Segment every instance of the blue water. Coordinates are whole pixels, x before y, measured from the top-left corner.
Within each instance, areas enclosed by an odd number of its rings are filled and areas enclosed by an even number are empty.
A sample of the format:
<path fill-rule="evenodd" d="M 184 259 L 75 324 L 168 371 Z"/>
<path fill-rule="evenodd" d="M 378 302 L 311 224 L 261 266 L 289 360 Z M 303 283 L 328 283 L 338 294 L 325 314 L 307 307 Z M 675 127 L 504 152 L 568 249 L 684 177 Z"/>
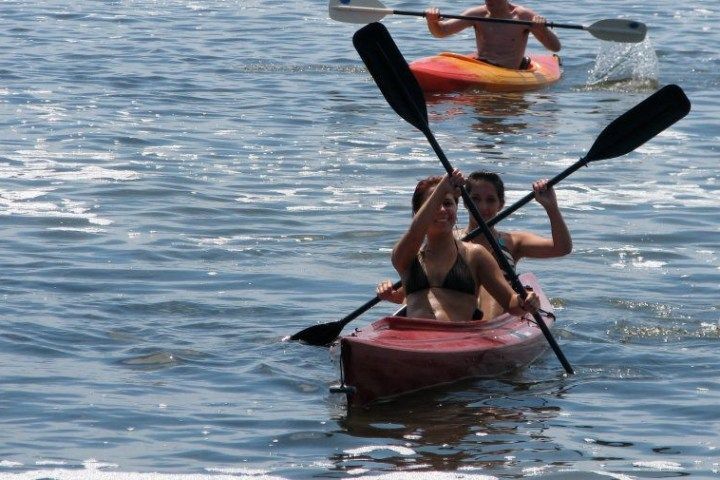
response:
<path fill-rule="evenodd" d="M 715 2 L 579 2 L 525 3 L 556 22 L 585 23 L 622 16 L 649 24 L 648 41 L 626 52 L 582 32 L 562 30 L 564 80 L 547 90 L 523 94 L 477 94 L 429 99 L 430 126 L 453 164 L 463 170 L 492 169 L 504 175 L 510 203 L 526 193 L 535 178 L 554 176 L 585 154 L 605 125 L 665 84 L 680 84 L 694 105 L 689 116 L 627 156 L 593 163 L 567 179 L 556 189 L 576 246 L 572 255 L 557 261 L 522 261 L 520 271 L 535 271 L 558 311 L 557 339 L 578 373 L 567 378 L 551 352 L 518 375 L 493 381 L 473 381 L 412 396 L 365 411 L 347 412 L 344 398 L 327 391 L 338 380 L 338 366 L 326 349 L 280 341 L 305 326 L 337 320 L 372 297 L 377 280 L 394 277 L 388 252 L 409 222 L 409 197 L 417 179 L 443 171 L 424 137 L 389 109 L 355 53 L 349 38 L 358 26 L 330 21 L 324 2 L 131 0 L 83 2 L 1 2 L 4 35 L 0 36 L 0 319 L 0 479 L 471 478 L 629 479 L 720 476 L 720 302 L 720 239 L 718 161 L 720 96 L 719 9 Z M 441 40 L 431 38 L 420 19 L 395 16 L 383 20 L 408 60 L 443 50 L 469 51 L 473 38 L 467 33 Z M 542 208 L 528 204 L 501 226 L 548 233 Z M 351 324 L 360 327 L 393 309 L 382 304 Z M 421 11 L 426 4 L 400 1 L 391 7 Z M 449 13 L 462 7 L 440 4 Z"/>

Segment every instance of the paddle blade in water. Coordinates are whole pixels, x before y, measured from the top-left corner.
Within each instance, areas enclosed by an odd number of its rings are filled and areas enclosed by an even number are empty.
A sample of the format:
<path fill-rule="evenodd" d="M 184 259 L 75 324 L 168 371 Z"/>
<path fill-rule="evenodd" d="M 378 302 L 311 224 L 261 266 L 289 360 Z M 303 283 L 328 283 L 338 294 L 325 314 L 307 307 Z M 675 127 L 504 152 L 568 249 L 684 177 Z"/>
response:
<path fill-rule="evenodd" d="M 372 23 L 357 31 L 353 37 L 353 43 L 371 75 L 386 99 L 395 112 L 412 125 L 422 131 L 426 131 L 428 127 L 427 111 L 424 96 L 418 83 L 405 60 L 385 27 L 379 23 Z"/>
<path fill-rule="evenodd" d="M 341 322 L 337 321 L 328 323 L 315 325 L 309 327 L 289 337 L 289 340 L 296 341 L 300 341 L 310 345 L 319 346 L 325 346 L 331 344 L 340 334 L 345 324 Z"/>
<path fill-rule="evenodd" d="M 311 345 L 321 346 L 328 345 L 334 341 L 340 334 L 344 327 L 350 322 L 361 315 L 372 307 L 380 302 L 380 298 L 376 296 L 340 320 L 324 324 L 316 325 L 307 328 L 289 337 L 290 340 L 296 340 L 304 342 Z M 394 289 L 400 288 L 401 282 L 397 281 L 393 286 Z"/>
<path fill-rule="evenodd" d="M 690 102 L 681 88 L 675 84 L 664 87 L 619 117 L 603 130 L 585 157 L 586 161 L 592 161 L 612 158 L 624 155 L 632 151 L 685 116 L 690 110 Z"/>
<path fill-rule="evenodd" d="M 351 23 L 365 24 L 379 21 L 387 15 L 394 12 L 390 9 L 386 8 L 383 4 L 376 0 L 330 0 L 328 9 L 330 18 L 337 21 Z"/>
<path fill-rule="evenodd" d="M 594 23 L 585 29 L 595 37 L 601 40 L 628 43 L 637 43 L 641 42 L 645 39 L 647 28 L 645 24 L 633 20 L 613 19 L 605 19 Z"/>

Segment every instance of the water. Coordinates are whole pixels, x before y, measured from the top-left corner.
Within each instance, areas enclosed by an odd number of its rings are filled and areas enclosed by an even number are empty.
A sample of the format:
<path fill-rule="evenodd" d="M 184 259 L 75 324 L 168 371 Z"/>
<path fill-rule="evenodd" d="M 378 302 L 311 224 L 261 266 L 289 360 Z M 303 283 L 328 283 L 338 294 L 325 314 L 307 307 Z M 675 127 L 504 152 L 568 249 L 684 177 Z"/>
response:
<path fill-rule="evenodd" d="M 639 89 L 644 84 L 653 89 L 657 87 L 657 80 L 659 76 L 659 65 L 651 38 L 647 36 L 643 42 L 637 43 L 602 42 L 601 49 L 589 74 L 588 85 L 597 85 L 601 88 L 605 88 L 614 83 L 619 86 L 623 86 L 626 90 Z"/>
<path fill-rule="evenodd" d="M 5 24 L 0 60 L 0 220 L 4 232 L 0 239 L 0 479 L 431 478 L 717 478 L 720 474 L 718 346 L 720 342 L 718 182 L 719 104 L 718 7 L 712 2 L 527 3 L 552 20 L 587 23 L 623 15 L 649 24 L 649 40 L 627 62 L 586 32 L 561 31 L 565 78 L 548 90 L 524 94 L 479 94 L 430 99 L 431 127 L 452 163 L 465 171 L 489 167 L 505 176 L 509 203 L 526 193 L 533 178 L 554 176 L 583 155 L 606 124 L 665 84 L 681 85 L 694 105 L 689 116 L 626 157 L 596 162 L 570 176 L 557 191 L 575 242 L 574 254 L 557 261 L 522 261 L 521 271 L 535 271 L 559 312 L 557 339 L 578 373 L 567 378 L 551 353 L 515 376 L 434 390 L 370 410 L 348 413 L 343 398 L 328 392 L 339 373 L 327 350 L 279 340 L 307 326 L 338 319 L 372 297 L 377 280 L 395 276 L 388 262 L 389 249 L 409 222 L 409 195 L 417 179 L 442 170 L 423 137 L 391 111 L 371 81 L 349 41 L 357 26 L 330 21 L 323 2 L 139 0 L 95 2 L 2 2 L 0 12 Z M 418 18 L 387 17 L 384 21 L 407 59 L 443 50 L 466 51 L 472 43 L 468 33 L 442 40 L 431 38 Z M 528 205 L 504 222 L 504 227 L 547 232 L 546 219 L 537 205 Z M 359 327 L 393 309 L 384 304 L 352 323 Z M 622 76 L 598 69 L 603 59 L 624 63 Z M 392 7 L 421 11 L 426 5 L 402 1 Z"/>

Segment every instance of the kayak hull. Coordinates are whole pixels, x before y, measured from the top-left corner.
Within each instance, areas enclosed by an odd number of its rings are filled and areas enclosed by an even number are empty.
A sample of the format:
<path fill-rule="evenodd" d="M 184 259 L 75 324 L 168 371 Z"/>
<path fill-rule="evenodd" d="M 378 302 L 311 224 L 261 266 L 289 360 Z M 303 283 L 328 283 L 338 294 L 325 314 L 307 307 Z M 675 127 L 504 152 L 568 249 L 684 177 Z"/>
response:
<path fill-rule="evenodd" d="M 547 343 L 540 329 L 529 314 L 523 317 L 504 314 L 488 321 L 450 322 L 392 316 L 383 318 L 341 339 L 340 347 L 344 382 L 350 406 L 362 406 L 374 401 L 468 378 L 500 376 L 529 364 L 545 351 Z M 524 274 L 520 278 L 524 285 L 531 286 L 540 297 L 543 311 L 552 312 L 552 307 L 532 274 Z M 553 315 L 545 315 L 544 319 L 549 328 L 555 323 Z"/>
<path fill-rule="evenodd" d="M 469 56 L 448 52 L 443 52 L 434 56 L 422 58 L 410 63 L 410 68 L 424 92 L 431 93 L 447 93 L 475 89 L 498 92 L 513 92 L 539 89 L 557 82 L 562 77 L 560 58 L 556 55 L 530 55 L 531 61 L 530 68 L 526 70 L 518 70 L 495 66 Z"/>

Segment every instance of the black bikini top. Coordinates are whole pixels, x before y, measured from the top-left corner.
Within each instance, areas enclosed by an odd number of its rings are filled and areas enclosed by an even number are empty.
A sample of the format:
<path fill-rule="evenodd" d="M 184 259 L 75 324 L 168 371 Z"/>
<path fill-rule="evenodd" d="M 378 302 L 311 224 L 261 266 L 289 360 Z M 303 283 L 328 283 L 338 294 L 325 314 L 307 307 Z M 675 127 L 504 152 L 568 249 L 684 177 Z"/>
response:
<path fill-rule="evenodd" d="M 419 252 L 412 263 L 406 277 L 402 279 L 406 295 L 433 287 L 439 287 L 464 293 L 475 295 L 477 292 L 477 286 L 469 266 L 463 257 L 459 252 L 459 248 L 456 240 L 456 258 L 455 262 L 446 275 L 442 285 L 430 285 L 424 266 L 421 260 L 423 252 Z"/>

